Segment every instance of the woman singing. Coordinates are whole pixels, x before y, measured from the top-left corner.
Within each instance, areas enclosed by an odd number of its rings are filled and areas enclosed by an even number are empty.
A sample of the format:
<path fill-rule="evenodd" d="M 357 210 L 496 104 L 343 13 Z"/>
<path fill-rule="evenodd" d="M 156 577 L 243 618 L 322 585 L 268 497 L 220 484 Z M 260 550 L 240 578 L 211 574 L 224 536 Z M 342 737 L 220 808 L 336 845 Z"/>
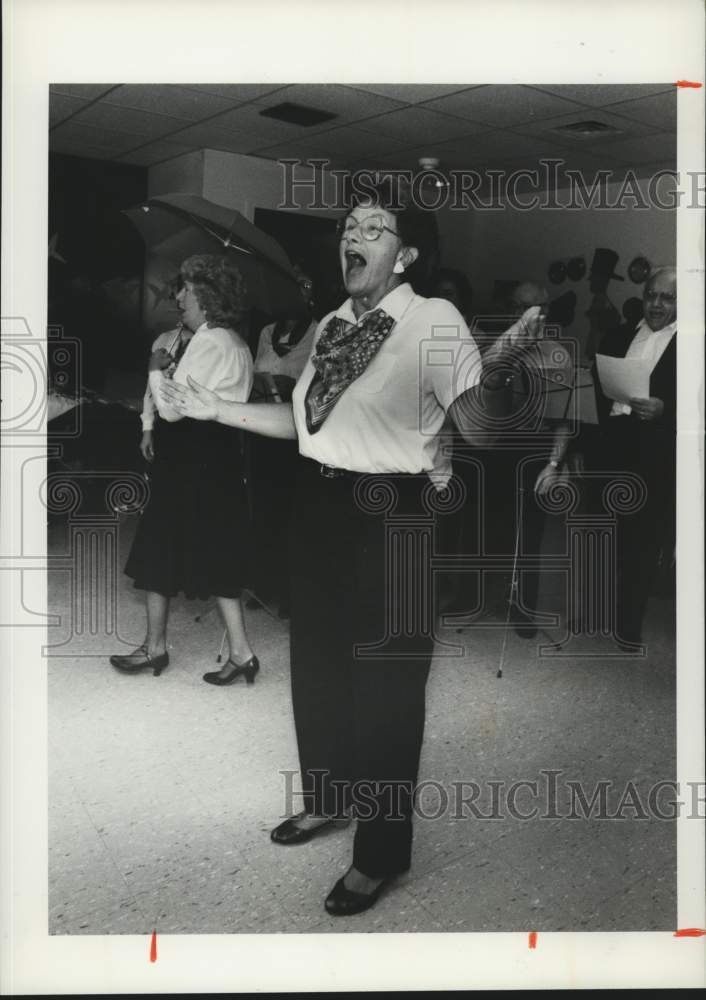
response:
<path fill-rule="evenodd" d="M 193 418 L 214 420 L 270 436 L 297 438 L 300 458 L 293 524 L 291 636 L 291 676 L 294 713 L 302 777 L 304 811 L 280 824 L 270 835 L 277 844 L 301 844 L 354 809 L 357 820 L 352 865 L 327 896 L 325 909 L 335 917 L 358 913 L 373 905 L 387 884 L 410 867 L 414 794 L 425 719 L 425 687 L 433 649 L 430 606 L 415 599 L 429 569 L 421 555 L 411 555 L 404 574 L 389 575 L 388 524 L 396 517 L 409 523 L 429 518 L 450 477 L 450 460 L 440 438 L 447 412 L 469 438 L 485 443 L 486 421 L 504 395 L 493 390 L 507 381 L 505 365 L 537 335 L 537 319 L 526 316 L 498 339 L 488 355 L 500 367 L 482 376 L 479 352 L 458 310 L 450 302 L 417 296 L 410 283 L 434 251 L 436 235 L 434 216 L 400 200 L 396 191 L 380 187 L 376 197 L 356 202 L 340 226 L 339 259 L 349 299 L 319 323 L 313 352 L 296 385 L 292 405 L 246 405 L 230 403 L 194 383 L 165 385 L 163 392 L 175 410 Z"/>

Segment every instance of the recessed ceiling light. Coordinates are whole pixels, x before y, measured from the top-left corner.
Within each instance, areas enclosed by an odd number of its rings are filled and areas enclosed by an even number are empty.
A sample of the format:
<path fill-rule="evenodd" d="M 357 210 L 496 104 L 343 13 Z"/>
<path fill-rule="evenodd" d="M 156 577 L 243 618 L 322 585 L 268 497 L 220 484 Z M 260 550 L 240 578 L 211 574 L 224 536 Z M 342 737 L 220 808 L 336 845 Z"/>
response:
<path fill-rule="evenodd" d="M 566 135 L 581 139 L 593 137 L 597 135 L 612 134 L 622 134 L 622 130 L 612 125 L 603 122 L 592 120 L 586 120 L 548 129 L 548 130 L 559 134 Z"/>
<path fill-rule="evenodd" d="M 262 116 L 293 124 L 307 127 L 329 121 L 338 117 L 336 114 L 311 107 L 288 102 L 283 102 L 259 112 Z"/>

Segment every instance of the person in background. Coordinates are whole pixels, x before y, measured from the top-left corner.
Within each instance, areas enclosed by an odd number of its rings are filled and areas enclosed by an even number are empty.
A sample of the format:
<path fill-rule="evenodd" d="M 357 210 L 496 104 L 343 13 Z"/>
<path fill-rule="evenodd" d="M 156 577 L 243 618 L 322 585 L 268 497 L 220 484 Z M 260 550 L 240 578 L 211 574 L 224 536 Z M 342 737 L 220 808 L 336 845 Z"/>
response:
<path fill-rule="evenodd" d="M 624 281 L 623 277 L 614 273 L 620 255 L 608 248 L 597 248 L 594 253 L 590 273 L 590 290 L 593 296 L 591 303 L 585 314 L 589 321 L 589 327 L 584 346 L 584 360 L 590 365 L 593 361 L 597 349 L 603 338 L 620 325 L 620 315 L 608 295 L 608 287 L 611 280 Z"/>
<path fill-rule="evenodd" d="M 164 400 L 160 391 L 165 384 L 178 384 L 193 376 L 231 401 L 247 401 L 252 387 L 252 357 L 246 343 L 236 331 L 244 310 L 245 282 L 226 256 L 197 254 L 184 261 L 180 270 L 184 283 L 176 298 L 184 326 L 194 333 L 172 373 L 176 358 L 162 347 L 153 352 L 149 366 L 149 386 L 157 411 L 149 499 L 139 522 L 125 569 L 136 587 L 146 591 L 147 631 L 145 640 L 132 654 L 111 656 L 112 667 L 130 675 L 149 668 L 156 677 L 168 666 L 167 628 L 170 600 L 179 593 L 204 600 L 214 595 L 227 631 L 230 655 L 221 670 L 204 674 L 205 681 L 222 687 L 243 675 L 250 684 L 260 668 L 245 631 L 240 595 L 249 573 L 248 546 L 250 530 L 238 435 L 229 428 L 187 419 Z"/>
<path fill-rule="evenodd" d="M 562 422 L 523 424 L 513 417 L 508 426 L 506 435 L 491 449 L 467 449 L 463 444 L 457 445 L 455 469 L 463 477 L 463 454 L 471 460 L 467 475 L 477 476 L 476 463 L 480 463 L 485 484 L 483 516 L 467 519 L 477 521 L 481 532 L 481 549 L 491 564 L 498 555 L 506 558 L 514 555 L 516 542 L 519 556 L 537 560 L 540 555 L 545 513 L 538 496 L 545 496 L 558 481 L 570 441 L 569 426 Z M 535 621 L 539 595 L 540 569 L 535 568 L 518 571 L 516 593 L 510 591 L 512 579 L 510 572 L 489 572 L 484 575 L 484 593 L 478 595 L 474 573 L 459 578 L 459 590 L 450 611 L 468 611 L 482 601 L 490 614 L 504 617 L 508 612 L 516 633 L 523 638 L 533 638 L 537 632 Z M 511 293 L 511 313 L 506 322 L 519 317 L 529 308 L 538 308 L 544 318 L 548 313 L 549 295 L 545 286 L 528 279 L 518 284 Z M 536 366 L 542 363 L 538 348 L 524 355 L 522 365 L 510 381 L 523 399 L 541 384 Z M 520 413 L 518 400 L 508 398 L 509 411 Z M 512 397 L 512 389 L 508 388 L 508 397 Z"/>
<path fill-rule="evenodd" d="M 169 367 L 165 371 L 165 376 L 172 377 L 177 365 L 194 333 L 180 322 L 176 328 L 163 332 L 154 341 L 152 347 L 152 354 L 164 351 L 173 359 Z M 142 434 L 140 449 L 143 458 L 150 463 L 154 461 L 154 425 L 156 408 L 148 378 L 147 384 L 143 400 L 143 407 L 141 415 Z"/>
<path fill-rule="evenodd" d="M 468 325 L 470 325 L 472 301 L 472 288 L 466 276 L 462 271 L 453 268 L 441 267 L 436 272 L 431 282 L 430 289 L 430 297 L 444 299 L 452 303 L 458 310 Z"/>
<path fill-rule="evenodd" d="M 411 867 L 413 802 L 425 721 L 425 690 L 434 643 L 429 623 L 433 607 L 412 602 L 405 582 L 410 576 L 420 583 L 428 568 L 417 545 L 411 553 L 407 575 L 390 577 L 388 523 L 391 506 L 406 518 L 426 518 L 444 498 L 452 467 L 441 440 L 448 416 L 474 443 L 487 441 L 498 426 L 498 388 L 504 384 L 503 368 L 537 341 L 541 323 L 538 309 L 529 311 L 492 345 L 483 361 L 459 311 L 447 301 L 424 298 L 413 290 L 438 242 L 434 216 L 400 200 L 390 183 L 381 185 L 375 196 L 355 201 L 340 223 L 339 260 L 349 298 L 319 323 L 314 350 L 295 387 L 292 404 L 235 404 L 196 384 L 164 383 L 163 393 L 183 415 L 298 441 L 300 459 L 293 525 L 291 640 L 292 696 L 302 775 L 304 811 L 280 823 L 270 835 L 278 845 L 305 843 L 357 806 L 357 825 L 351 866 L 329 893 L 324 906 L 332 916 L 347 917 L 372 907 L 388 883 Z M 446 364 L 435 363 L 433 331 L 441 326 L 459 331 L 444 342 Z M 405 622 L 399 630 L 388 627 L 394 621 Z"/>
<path fill-rule="evenodd" d="M 675 267 L 657 268 L 648 278 L 643 293 L 644 318 L 632 329 L 623 327 L 607 336 L 600 345 L 600 354 L 646 362 L 649 366 L 649 397 L 631 399 L 626 403 L 613 401 L 605 395 L 596 376 L 597 400 L 601 437 L 598 470 L 637 475 L 646 489 L 645 501 L 633 512 L 618 515 L 615 567 L 617 573 L 614 633 L 620 645 L 628 651 L 633 651 L 642 640 L 642 628 L 648 599 L 655 574 L 660 548 L 673 543 L 676 514 L 676 448 L 677 280 Z"/>

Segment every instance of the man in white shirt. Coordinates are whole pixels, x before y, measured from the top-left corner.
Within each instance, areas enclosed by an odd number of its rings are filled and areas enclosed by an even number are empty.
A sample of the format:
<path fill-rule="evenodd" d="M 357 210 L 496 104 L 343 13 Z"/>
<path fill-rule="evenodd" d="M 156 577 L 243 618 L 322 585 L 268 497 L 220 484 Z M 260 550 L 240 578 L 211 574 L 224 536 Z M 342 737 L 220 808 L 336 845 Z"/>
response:
<path fill-rule="evenodd" d="M 666 538 L 672 537 L 675 514 L 676 463 L 676 329 L 677 324 L 676 271 L 672 266 L 654 270 L 646 283 L 643 296 L 644 318 L 634 331 L 623 328 L 610 335 L 601 345 L 600 353 L 618 357 L 646 360 L 651 367 L 648 397 L 631 399 L 626 403 L 608 400 L 602 393 L 598 382 L 598 405 L 602 431 L 599 461 L 603 470 L 636 474 L 644 484 L 646 495 L 644 504 L 632 514 L 618 514 L 616 563 L 617 579 L 615 632 L 623 647 L 634 648 L 641 640 L 641 627 L 660 548 Z"/>

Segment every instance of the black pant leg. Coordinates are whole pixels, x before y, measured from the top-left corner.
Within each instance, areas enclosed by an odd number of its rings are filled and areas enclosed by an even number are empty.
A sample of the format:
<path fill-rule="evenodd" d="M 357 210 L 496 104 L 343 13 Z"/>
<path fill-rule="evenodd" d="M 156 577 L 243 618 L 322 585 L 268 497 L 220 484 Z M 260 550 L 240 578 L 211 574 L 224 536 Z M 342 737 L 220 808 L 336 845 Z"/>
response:
<path fill-rule="evenodd" d="M 348 516 L 348 498 L 342 494 L 351 483 L 321 480 L 313 464 L 301 463 L 292 521 L 291 570 L 291 678 L 293 707 L 304 795 L 304 809 L 311 814 L 337 816 L 347 804 L 342 789 L 349 785 L 353 771 L 354 719 L 350 672 L 352 642 L 349 615 L 350 567 L 355 545 Z"/>

